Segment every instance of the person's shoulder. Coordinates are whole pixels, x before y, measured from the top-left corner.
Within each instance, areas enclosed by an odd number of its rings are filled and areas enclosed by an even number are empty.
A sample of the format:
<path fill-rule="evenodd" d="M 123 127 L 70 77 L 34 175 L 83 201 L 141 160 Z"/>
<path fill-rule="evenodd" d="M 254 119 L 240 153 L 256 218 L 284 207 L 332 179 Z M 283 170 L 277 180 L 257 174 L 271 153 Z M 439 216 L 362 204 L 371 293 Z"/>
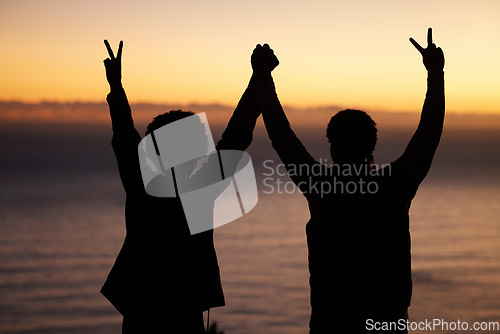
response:
<path fill-rule="evenodd" d="M 415 196 L 419 184 L 416 182 L 412 170 L 412 166 L 409 166 L 407 161 L 406 161 L 400 157 L 395 160 L 383 168 L 383 175 L 390 179 L 392 184 L 398 187 L 400 191 L 404 194 L 404 196 L 410 200 Z"/>
<path fill-rule="evenodd" d="M 373 164 L 371 169 L 370 171 L 370 175 L 377 176 L 392 176 L 392 172 L 395 168 L 397 169 L 398 167 L 397 160 L 395 160 L 390 163 L 380 164 Z"/>

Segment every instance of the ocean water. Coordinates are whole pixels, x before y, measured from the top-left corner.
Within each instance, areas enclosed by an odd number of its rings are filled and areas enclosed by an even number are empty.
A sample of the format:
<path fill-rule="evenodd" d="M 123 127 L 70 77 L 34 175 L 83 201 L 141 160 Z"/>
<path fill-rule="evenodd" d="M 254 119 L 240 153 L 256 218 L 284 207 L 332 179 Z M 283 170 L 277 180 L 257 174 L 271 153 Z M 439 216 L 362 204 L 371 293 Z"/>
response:
<path fill-rule="evenodd" d="M 124 236 L 124 197 L 110 144 L 110 125 L 50 126 L 29 126 L 1 125 L 0 140 L 0 333 L 120 333 L 121 316 L 98 292 L 119 250 Z M 419 190 L 411 208 L 411 225 L 414 291 L 410 315 L 412 321 L 440 319 L 450 322 L 500 321 L 500 144 L 500 132 L 492 128 L 446 131 L 431 171 Z M 250 150 L 259 182 L 259 201 L 254 210 L 242 218 L 215 230 L 215 239 L 227 306 L 211 310 L 211 318 L 225 334 L 264 333 L 307 333 L 310 313 L 305 226 L 309 216 L 305 199 L 298 193 L 269 194 L 262 182 L 263 162 L 279 163 L 260 125 Z M 382 129 L 376 155 L 378 163 L 386 163 L 400 155 L 412 133 L 402 129 Z M 328 149 L 322 136 L 318 139 L 316 129 L 298 129 L 297 133 L 317 158 L 327 157 Z M 499 331 L 443 331 L 437 333 L 491 333 Z M 212 131 L 217 139 L 220 128 Z M 411 333 L 423 333 L 427 331 L 416 330 Z"/>

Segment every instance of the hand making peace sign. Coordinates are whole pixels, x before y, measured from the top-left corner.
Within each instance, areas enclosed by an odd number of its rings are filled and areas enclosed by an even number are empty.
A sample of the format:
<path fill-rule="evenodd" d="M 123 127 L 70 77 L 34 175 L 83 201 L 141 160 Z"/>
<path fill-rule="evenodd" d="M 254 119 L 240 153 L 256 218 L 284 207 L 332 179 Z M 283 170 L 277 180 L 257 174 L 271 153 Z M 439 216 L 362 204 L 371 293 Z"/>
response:
<path fill-rule="evenodd" d="M 107 80 L 111 88 L 112 87 L 117 87 L 121 86 L 121 62 L 123 45 L 123 41 L 120 41 L 116 59 L 113 52 L 107 40 L 104 40 L 104 43 L 107 49 L 110 58 L 105 59 L 104 62 L 106 73 Z"/>
<path fill-rule="evenodd" d="M 432 28 L 428 28 L 428 34 L 427 38 L 428 44 L 427 48 L 423 48 L 412 38 L 410 38 L 410 41 L 421 54 L 422 54 L 424 66 L 426 67 L 427 71 L 443 71 L 445 61 L 443 51 L 433 43 L 432 34 Z"/>
<path fill-rule="evenodd" d="M 260 74 L 269 74 L 275 67 L 279 65 L 279 59 L 274 55 L 274 51 L 270 48 L 268 44 L 264 44 L 262 47 L 259 43 L 254 50 L 251 57 L 251 61 L 252 67 L 255 73 Z"/>

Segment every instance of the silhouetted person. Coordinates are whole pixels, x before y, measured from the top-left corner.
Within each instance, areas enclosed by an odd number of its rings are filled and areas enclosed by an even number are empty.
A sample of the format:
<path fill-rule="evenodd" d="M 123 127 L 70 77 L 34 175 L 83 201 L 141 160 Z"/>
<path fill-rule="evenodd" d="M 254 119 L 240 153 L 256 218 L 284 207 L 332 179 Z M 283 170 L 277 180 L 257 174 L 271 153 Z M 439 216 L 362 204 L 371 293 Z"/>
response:
<path fill-rule="evenodd" d="M 375 333 L 364 329 L 381 328 L 375 322 L 395 322 L 406 319 L 412 293 L 409 218 L 409 207 L 418 187 L 428 172 L 442 132 L 445 106 L 444 93 L 444 56 L 442 50 L 433 44 L 431 28 L 428 32 L 428 46 L 424 49 L 413 40 L 409 39 L 422 55 L 424 64 L 428 72 L 428 89 L 419 125 L 404 153 L 391 164 L 379 169 L 374 166 L 373 153 L 377 139 L 377 130 L 374 121 L 361 110 L 343 110 L 331 118 L 327 128 L 327 132 L 333 164 L 329 166 L 322 165 L 311 156 L 292 130 L 276 94 L 271 72 L 279 63 L 268 45 L 256 47 L 252 59 L 254 73 L 258 73 L 259 99 L 266 128 L 274 148 L 285 165 L 291 178 L 307 199 L 311 218 L 306 226 L 311 292 L 310 298 L 311 308 L 310 333 Z M 406 333 L 403 328 L 391 333 Z"/>
<path fill-rule="evenodd" d="M 191 235 L 179 197 L 161 198 L 148 195 L 145 191 L 138 158 L 138 144 L 142 139 L 134 127 L 130 107 L 121 82 L 121 60 L 123 43 L 121 42 L 115 59 L 108 42 L 104 41 L 110 57 L 104 61 L 110 92 L 107 99 L 109 105 L 113 132 L 112 145 L 117 159 L 119 172 L 126 195 L 125 219 L 126 225 L 126 235 L 124 243 L 101 291 L 123 316 L 123 333 L 205 333 L 202 312 L 210 308 L 221 306 L 225 304 L 217 258 L 213 242 L 213 230 Z M 217 149 L 227 149 L 244 150 L 250 145 L 256 120 L 260 114 L 255 79 L 252 75 L 250 82 L 217 145 Z M 186 111 L 171 111 L 156 117 L 147 128 L 147 134 L 167 124 L 194 114 Z"/>

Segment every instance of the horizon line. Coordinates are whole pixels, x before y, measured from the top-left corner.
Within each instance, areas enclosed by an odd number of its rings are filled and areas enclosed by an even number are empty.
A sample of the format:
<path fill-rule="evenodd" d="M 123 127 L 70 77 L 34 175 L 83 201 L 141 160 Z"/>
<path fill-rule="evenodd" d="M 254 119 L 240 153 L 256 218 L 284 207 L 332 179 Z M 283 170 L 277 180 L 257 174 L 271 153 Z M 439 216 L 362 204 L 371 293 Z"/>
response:
<path fill-rule="evenodd" d="M 107 101 L 87 100 L 60 101 L 54 100 L 27 101 L 16 99 L 0 99 L 0 108 L 5 105 L 14 107 L 15 105 L 22 106 L 67 106 L 71 105 L 92 106 L 107 105 Z M 300 110 L 317 110 L 338 109 L 339 111 L 345 109 L 360 109 L 368 112 L 379 113 L 408 114 L 419 114 L 420 110 L 411 111 L 407 110 L 382 109 L 376 108 L 363 107 L 359 105 L 355 106 L 342 106 L 333 103 L 331 104 L 323 104 L 302 106 L 291 104 L 283 104 L 283 109 Z M 130 106 L 151 107 L 157 108 L 166 107 L 173 109 L 185 107 L 218 107 L 226 109 L 232 109 L 236 108 L 237 103 L 231 104 L 220 102 L 203 102 L 193 101 L 186 103 L 164 102 L 142 101 L 130 102 Z M 462 115 L 493 116 L 500 116 L 500 108 L 497 112 L 492 111 L 483 112 L 470 110 L 465 111 L 447 110 L 445 114 Z M 0 116 L 0 119 L 5 119 L 4 117 Z"/>

